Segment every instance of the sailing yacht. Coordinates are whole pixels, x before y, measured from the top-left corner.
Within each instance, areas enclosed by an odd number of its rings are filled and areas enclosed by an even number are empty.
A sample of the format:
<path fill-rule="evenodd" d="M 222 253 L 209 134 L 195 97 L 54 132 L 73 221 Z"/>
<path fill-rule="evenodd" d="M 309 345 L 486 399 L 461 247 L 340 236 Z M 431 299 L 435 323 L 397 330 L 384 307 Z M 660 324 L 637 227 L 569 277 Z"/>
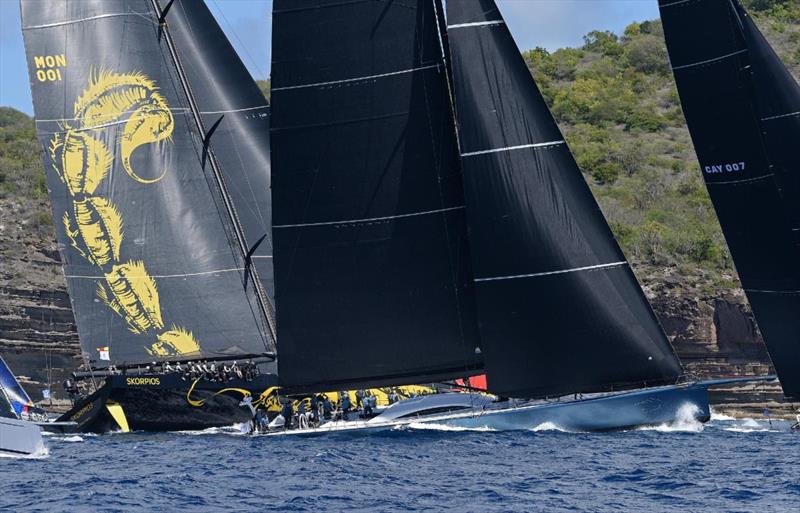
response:
<path fill-rule="evenodd" d="M 476 396 L 453 400 L 441 394 L 398 403 L 367 423 L 323 427 L 319 430 L 379 429 L 410 422 L 438 422 L 456 426 L 522 430 L 550 421 L 570 430 L 610 430 L 670 422 L 684 414 L 701 421 L 709 419 L 707 384 L 688 379 L 597 205 L 493 1 L 465 0 L 447 3 L 446 21 L 440 0 L 353 3 L 275 0 L 273 14 L 272 164 L 275 267 L 280 383 L 289 392 L 314 392 L 335 385 L 358 387 L 440 380 L 486 373 L 489 391 L 502 399 L 490 404 Z"/>
<path fill-rule="evenodd" d="M 269 172 L 269 106 L 205 4 L 197 1 L 119 0 L 49 1 L 21 0 L 21 14 L 34 105 L 60 250 L 86 367 L 77 375 L 91 392 L 48 429 L 82 431 L 200 429 L 249 420 L 252 414 L 242 399 L 258 404 L 274 384 L 274 317 L 272 301 Z M 247 378 L 234 371 L 247 366 Z"/>
<path fill-rule="evenodd" d="M 39 419 L 34 412 L 36 408 L 3 359 L 0 356 L 0 455 L 9 456 L 23 456 L 32 455 L 42 451 L 44 447 L 40 428 L 34 421 Z"/>
<path fill-rule="evenodd" d="M 800 153 L 796 150 L 800 133 L 800 86 L 781 61 L 738 0 L 660 0 L 659 4 L 673 72 L 704 179 L 743 286 L 786 397 L 800 400 L 800 271 Z"/>

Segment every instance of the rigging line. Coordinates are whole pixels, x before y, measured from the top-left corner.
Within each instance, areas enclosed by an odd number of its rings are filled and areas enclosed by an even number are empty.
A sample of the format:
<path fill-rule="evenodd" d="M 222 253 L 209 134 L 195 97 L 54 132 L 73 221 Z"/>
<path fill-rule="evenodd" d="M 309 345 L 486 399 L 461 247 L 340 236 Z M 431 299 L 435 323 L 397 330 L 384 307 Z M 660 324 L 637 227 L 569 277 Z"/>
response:
<path fill-rule="evenodd" d="M 59 123 L 63 123 L 71 121 L 77 121 L 82 118 L 72 117 L 74 118 L 64 118 L 42 119 L 36 119 L 34 123 L 45 123 L 50 122 Z M 190 110 L 187 108 L 177 107 L 173 108 L 172 107 L 165 109 L 173 113 L 180 113 L 187 112 Z M 133 110 L 120 112 L 119 116 L 130 115 L 137 111 Z M 82 129 L 88 129 L 101 128 L 109 125 L 100 125 L 97 127 L 88 127 Z"/>
<path fill-rule="evenodd" d="M 583 271 L 601 269 L 618 267 L 628 265 L 628 261 L 621 261 L 610 263 L 569 269 L 563 270 L 529 274 L 502 276 L 498 277 L 476 278 L 473 280 L 477 282 L 495 281 L 511 279 L 528 278 L 555 275 L 564 274 Z"/>
<path fill-rule="evenodd" d="M 453 25 L 448 25 L 447 28 L 448 30 L 453 29 L 471 27 L 490 26 L 501 25 L 505 24 L 504 20 L 491 20 L 489 21 L 477 22 L 457 24 Z"/>
<path fill-rule="evenodd" d="M 239 36 L 232 23 L 228 19 L 217 1 L 218 0 L 212 0 L 224 21 L 229 27 L 234 36 L 244 52 L 261 77 L 268 80 L 271 76 L 263 70 L 258 64 L 258 62 L 250 53 L 247 47 Z M 267 16 L 271 19 L 271 11 Z"/>
<path fill-rule="evenodd" d="M 548 142 L 514 146 L 472 152 L 462 153 L 460 157 L 467 157 L 480 155 L 494 153 L 530 148 L 541 148 L 561 145 L 565 143 L 564 139 L 559 141 L 554 141 Z"/>
<path fill-rule="evenodd" d="M 675 70 L 679 70 L 698 66 L 715 62 L 748 52 L 748 49 L 744 49 L 738 51 L 706 60 L 694 63 L 677 66 L 675 66 L 671 69 Z"/>
<path fill-rule="evenodd" d="M 110 13 L 72 20 L 50 23 L 49 24 L 33 25 L 21 28 L 24 30 L 31 30 L 56 27 L 67 25 L 108 18 L 130 16 L 138 16 L 148 21 L 152 21 L 147 17 L 150 13 L 128 12 L 122 13 Z"/>
<path fill-rule="evenodd" d="M 214 151 L 209 144 L 207 152 L 212 173 L 217 185 L 217 187 L 233 229 L 233 236 L 241 252 L 240 257 L 244 258 L 248 251 L 244 231 L 233 204 L 227 187 Z M 164 40 L 182 89 L 187 101 L 195 126 L 201 138 L 205 139 L 208 133 L 205 128 L 202 117 L 184 70 L 168 26 L 164 23 L 163 28 Z M 252 277 L 256 301 L 261 314 L 266 322 L 266 326 L 269 333 L 265 333 L 273 344 L 277 340 L 274 313 L 274 309 L 262 287 L 257 271 L 253 266 L 246 270 Z M 150 0 L 156 14 L 162 13 L 159 0 Z M 273 350 L 268 341 L 264 349 Z"/>
<path fill-rule="evenodd" d="M 306 88 L 318 87 L 343 83 L 355 82 L 380 78 L 410 73 L 435 68 L 439 68 L 439 64 L 437 63 L 432 65 L 424 66 L 380 74 L 339 80 L 315 83 L 280 87 L 271 89 L 272 92 Z"/>
<path fill-rule="evenodd" d="M 325 222 L 292 224 L 284 225 L 273 225 L 273 229 L 278 229 L 302 227 L 308 227 L 363 223 L 380 221 L 404 218 L 428 215 L 463 209 L 466 207 L 462 205 L 463 206 L 452 207 L 406 214 L 402 214 L 390 216 L 370 218 L 351 220 L 345 220 Z"/>

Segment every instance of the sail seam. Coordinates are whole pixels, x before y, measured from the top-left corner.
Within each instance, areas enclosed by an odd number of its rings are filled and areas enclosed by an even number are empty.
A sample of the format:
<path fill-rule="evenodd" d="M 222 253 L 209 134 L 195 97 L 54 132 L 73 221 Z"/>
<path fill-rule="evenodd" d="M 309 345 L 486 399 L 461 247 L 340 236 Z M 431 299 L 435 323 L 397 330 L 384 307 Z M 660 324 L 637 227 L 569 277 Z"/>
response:
<path fill-rule="evenodd" d="M 272 92 L 317 87 L 367 80 L 381 78 L 398 75 L 411 73 L 434 68 L 439 68 L 439 63 L 436 64 L 380 74 L 340 80 L 297 85 L 272 88 Z"/>
<path fill-rule="evenodd" d="M 563 274 L 583 271 L 617 267 L 627 265 L 627 260 L 618 262 L 575 268 L 555 271 L 527 274 L 503 276 L 498 277 L 476 278 L 473 280 L 476 282 L 495 281 L 513 279 L 538 277 Z"/>
<path fill-rule="evenodd" d="M 710 59 L 694 63 L 684 65 L 676 66 L 671 69 L 678 70 L 698 66 L 715 62 L 748 52 L 747 48 L 738 51 Z"/>
<path fill-rule="evenodd" d="M 669 7 L 681 4 L 688 3 L 695 0 L 678 0 L 676 1 L 671 3 L 665 4 L 660 5 L 661 8 Z"/>
<path fill-rule="evenodd" d="M 762 121 L 767 121 L 784 118 L 796 116 L 800 115 L 800 111 L 796 112 L 785 114 L 762 118 Z"/>
<path fill-rule="evenodd" d="M 72 121 L 81 121 L 81 118 L 54 118 L 52 119 L 36 119 L 34 123 L 64 123 Z M 174 113 L 181 113 L 186 112 L 190 109 L 186 108 L 179 108 L 168 108 L 169 112 Z M 119 116 L 124 116 L 133 114 L 136 110 L 130 110 L 119 113 Z M 105 125 L 97 125 L 100 127 L 111 126 L 111 124 L 107 124 Z M 86 127 L 85 129 L 91 129 L 96 127 Z M 124 120 L 123 123 L 128 121 Z"/>
<path fill-rule="evenodd" d="M 334 221 L 328 222 L 308 223 L 281 225 L 274 225 L 272 229 L 277 229 L 301 227 L 327 226 L 331 225 L 352 224 L 380 221 L 420 216 L 421 216 L 463 209 L 466 207 L 462 205 L 463 206 L 452 207 L 406 214 L 402 214 L 391 216 L 380 217 L 350 220 Z"/>
<path fill-rule="evenodd" d="M 123 13 L 111 13 L 93 16 L 74 20 L 70 20 L 45 24 L 23 27 L 23 30 L 31 30 L 36 29 L 56 27 L 101 19 L 126 16 L 136 16 L 148 19 L 149 13 L 129 12 Z"/>
<path fill-rule="evenodd" d="M 753 182 L 766 179 L 774 176 L 774 174 L 768 174 L 762 176 L 753 178 L 737 180 L 727 181 L 711 182 L 707 182 L 707 185 L 722 185 L 742 183 Z"/>
<path fill-rule="evenodd" d="M 773 290 L 751 289 L 743 289 L 749 293 L 758 293 L 781 294 L 790 294 L 788 295 L 800 294 L 800 290 L 785 291 Z"/>
<path fill-rule="evenodd" d="M 214 111 L 201 111 L 200 114 L 208 115 L 215 114 L 224 114 L 242 112 L 269 108 L 269 105 L 262 105 L 260 106 L 237 109 L 226 110 Z"/>
<path fill-rule="evenodd" d="M 559 141 L 553 141 L 549 142 L 514 146 L 479 151 L 463 153 L 462 152 L 461 157 L 467 157 L 486 154 L 502 152 L 530 148 L 538 148 L 561 145 L 565 143 L 564 139 Z"/>
<path fill-rule="evenodd" d="M 450 25 L 447 26 L 447 30 L 451 29 L 471 27 L 487 26 L 498 25 L 503 25 L 506 23 L 502 20 L 489 20 L 491 21 L 478 22 L 466 23 Z"/>
<path fill-rule="evenodd" d="M 242 268 L 230 268 L 228 269 L 215 270 L 191 273 L 164 275 L 156 275 L 148 274 L 147 276 L 154 278 L 174 278 L 198 276 L 207 275 L 230 272 L 239 272 L 245 270 Z M 105 279 L 105 276 L 74 275 L 66 275 L 66 278 L 71 279 Z M 132 275 L 127 278 L 141 278 L 145 276 L 138 276 Z"/>

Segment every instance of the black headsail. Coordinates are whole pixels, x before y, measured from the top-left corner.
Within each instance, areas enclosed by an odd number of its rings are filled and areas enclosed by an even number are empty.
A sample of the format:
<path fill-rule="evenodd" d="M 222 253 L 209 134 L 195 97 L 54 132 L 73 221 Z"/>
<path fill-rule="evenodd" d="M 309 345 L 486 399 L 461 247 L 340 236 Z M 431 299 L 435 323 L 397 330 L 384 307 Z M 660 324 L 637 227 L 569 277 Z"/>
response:
<path fill-rule="evenodd" d="M 480 368 L 464 216 L 463 192 L 434 4 L 431 0 L 357 1 L 329 0 L 275 0 L 273 13 L 272 136 L 273 207 L 280 377 L 284 385 L 297 388 L 412 383 L 469 374 Z"/>
<path fill-rule="evenodd" d="M 736 0 L 659 0 L 668 49 L 683 108 L 705 180 L 742 283 L 787 397 L 800 397 L 800 253 L 797 244 L 799 154 L 796 145 L 800 129 L 800 97 L 792 80 L 744 10 Z"/>
<path fill-rule="evenodd" d="M 22 21 L 38 131 L 44 150 L 45 169 L 55 220 L 56 230 L 83 351 L 94 366 L 152 361 L 263 354 L 271 344 L 263 310 L 253 287 L 245 291 L 245 262 L 217 175 L 211 167 L 206 146 L 160 19 L 161 9 L 153 0 L 51 1 L 22 0 Z"/>
<path fill-rule="evenodd" d="M 248 249 L 253 252 L 251 258 L 270 298 L 274 301 L 274 289 L 272 259 L 269 124 L 269 107 L 262 93 L 204 2 L 200 0 L 175 0 L 165 18 L 177 49 L 194 97 L 201 111 L 204 124 L 209 131 L 215 127 L 209 139 L 223 173 L 239 220 L 244 230 Z"/>
<path fill-rule="evenodd" d="M 463 0 L 447 2 L 447 20 L 458 122 L 482 346 L 485 356 L 489 390 L 500 394 L 521 397 L 537 397 L 670 383 L 678 380 L 682 369 L 528 70 L 493 0 Z"/>

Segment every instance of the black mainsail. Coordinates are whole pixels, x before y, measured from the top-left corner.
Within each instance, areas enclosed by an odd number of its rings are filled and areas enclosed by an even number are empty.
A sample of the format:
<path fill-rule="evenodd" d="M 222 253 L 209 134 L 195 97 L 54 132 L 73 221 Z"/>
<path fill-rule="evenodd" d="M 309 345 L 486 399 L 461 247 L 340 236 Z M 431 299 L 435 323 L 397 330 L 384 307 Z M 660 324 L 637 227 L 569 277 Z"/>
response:
<path fill-rule="evenodd" d="M 38 133 L 44 149 L 44 161 L 61 254 L 83 350 L 93 366 L 135 364 L 141 362 L 265 354 L 272 344 L 262 304 L 254 287 L 246 288 L 246 263 L 223 189 L 213 165 L 214 157 L 182 77 L 158 2 L 152 0 L 50 1 L 21 0 L 22 20 Z"/>
<path fill-rule="evenodd" d="M 280 380 L 287 388 L 306 389 L 422 382 L 475 373 L 481 364 L 471 285 L 470 260 L 464 216 L 464 201 L 455 135 L 434 3 L 430 0 L 360 1 L 324 0 L 275 0 L 273 13 L 272 122 L 273 221 Z"/>
<path fill-rule="evenodd" d="M 253 251 L 251 259 L 271 300 L 270 309 L 274 307 L 274 288 L 272 258 L 269 128 L 269 107 L 262 93 L 204 2 L 196 0 L 175 0 L 166 17 L 182 65 L 207 128 L 215 127 L 210 139 L 215 155 L 224 175 L 237 216 L 243 228 L 248 249 Z"/>
<path fill-rule="evenodd" d="M 772 50 L 742 6 L 735 0 L 660 0 L 659 4 L 669 53 L 683 108 L 705 181 L 742 283 L 786 395 L 800 398 L 800 282 L 798 237 L 800 233 L 800 159 L 795 142 L 800 134 L 800 88 Z"/>
<path fill-rule="evenodd" d="M 468 221 L 481 337 L 490 391 L 506 396 L 539 397 L 673 383 L 681 376 L 682 368 L 607 224 L 517 48 L 493 0 L 460 0 L 447 2 L 448 35 L 463 166 Z"/>

